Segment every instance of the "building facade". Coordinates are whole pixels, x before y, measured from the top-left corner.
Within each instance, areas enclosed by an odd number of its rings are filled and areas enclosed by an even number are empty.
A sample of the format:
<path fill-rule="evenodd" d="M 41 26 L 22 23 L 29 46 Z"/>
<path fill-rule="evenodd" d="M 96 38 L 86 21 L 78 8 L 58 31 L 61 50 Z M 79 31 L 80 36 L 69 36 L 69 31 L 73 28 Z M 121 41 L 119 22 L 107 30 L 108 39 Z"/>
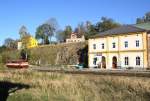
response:
<path fill-rule="evenodd" d="M 97 67 L 105 69 L 122 69 L 131 67 L 134 68 L 145 68 L 149 67 L 149 63 L 148 61 L 149 57 L 149 53 L 148 51 L 149 47 L 148 46 L 150 35 L 149 35 L 147 30 L 139 28 L 138 28 L 134 26 L 126 25 L 128 26 L 124 26 L 113 29 L 99 34 L 88 40 L 89 50 L 88 54 L 89 58 L 89 67 L 92 68 Z"/>
<path fill-rule="evenodd" d="M 38 45 L 38 41 L 34 38 L 32 36 L 28 36 L 24 38 L 23 37 L 22 41 L 19 41 L 18 44 L 18 50 L 25 48 L 31 48 L 39 46 Z"/>
<path fill-rule="evenodd" d="M 71 33 L 70 37 L 66 39 L 66 43 L 71 43 L 80 42 L 84 42 L 85 40 L 85 39 L 84 35 L 80 35 L 77 33 Z"/>

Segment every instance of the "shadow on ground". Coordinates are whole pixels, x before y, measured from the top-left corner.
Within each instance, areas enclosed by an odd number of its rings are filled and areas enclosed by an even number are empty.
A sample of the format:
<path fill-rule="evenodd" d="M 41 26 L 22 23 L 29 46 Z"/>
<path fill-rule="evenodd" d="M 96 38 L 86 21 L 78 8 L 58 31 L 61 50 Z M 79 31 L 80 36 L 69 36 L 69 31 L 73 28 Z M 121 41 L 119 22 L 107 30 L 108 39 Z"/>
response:
<path fill-rule="evenodd" d="M 13 93 L 18 90 L 24 89 L 28 89 L 30 86 L 25 84 L 15 83 L 13 83 L 5 81 L 0 81 L 0 101 L 6 101 L 8 96 L 12 93 Z"/>

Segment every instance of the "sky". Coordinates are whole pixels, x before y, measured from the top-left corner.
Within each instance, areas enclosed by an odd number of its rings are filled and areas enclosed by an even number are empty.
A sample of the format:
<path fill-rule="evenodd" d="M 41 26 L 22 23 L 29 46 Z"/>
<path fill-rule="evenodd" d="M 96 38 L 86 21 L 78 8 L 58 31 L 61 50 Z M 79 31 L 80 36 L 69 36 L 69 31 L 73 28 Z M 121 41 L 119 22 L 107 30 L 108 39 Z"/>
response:
<path fill-rule="evenodd" d="M 84 22 L 88 20 L 94 23 L 101 20 L 99 19 L 103 16 L 111 18 L 118 22 L 122 24 L 133 24 L 136 22 L 136 18 L 138 17 L 142 17 L 146 12 L 150 11 L 150 0 L 0 0 L 0 45 L 2 45 L 3 44 L 5 39 L 8 38 L 19 39 L 19 33 L 18 35 L 19 30 L 22 25 L 25 25 L 30 33 L 34 36 L 36 31 L 36 28 L 47 20 L 51 18 L 56 18 L 58 22 L 61 29 L 64 29 L 65 26 L 70 25 L 74 28 L 78 25 L 78 23 Z"/>

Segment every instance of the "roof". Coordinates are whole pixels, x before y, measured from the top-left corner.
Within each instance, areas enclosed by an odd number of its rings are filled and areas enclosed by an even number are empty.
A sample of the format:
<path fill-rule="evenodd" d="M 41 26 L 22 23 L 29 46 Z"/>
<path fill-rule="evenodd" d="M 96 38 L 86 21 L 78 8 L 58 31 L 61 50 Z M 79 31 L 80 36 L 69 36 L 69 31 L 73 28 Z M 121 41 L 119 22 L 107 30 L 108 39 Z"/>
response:
<path fill-rule="evenodd" d="M 83 35 L 79 33 L 72 32 L 68 37 L 67 35 L 67 38 L 71 38 L 72 33 L 73 34 L 77 36 L 77 38 L 81 38 Z"/>
<path fill-rule="evenodd" d="M 133 25 L 139 28 L 146 29 L 144 30 L 149 30 L 150 32 L 150 22 L 146 22 L 148 23 L 144 23 Z"/>
<path fill-rule="evenodd" d="M 92 38 L 106 36 L 114 35 L 125 34 L 137 32 L 143 32 L 147 30 L 140 28 L 139 28 L 135 26 L 131 25 L 124 25 L 122 26 L 108 30 L 109 31 L 102 32 L 92 37 Z"/>

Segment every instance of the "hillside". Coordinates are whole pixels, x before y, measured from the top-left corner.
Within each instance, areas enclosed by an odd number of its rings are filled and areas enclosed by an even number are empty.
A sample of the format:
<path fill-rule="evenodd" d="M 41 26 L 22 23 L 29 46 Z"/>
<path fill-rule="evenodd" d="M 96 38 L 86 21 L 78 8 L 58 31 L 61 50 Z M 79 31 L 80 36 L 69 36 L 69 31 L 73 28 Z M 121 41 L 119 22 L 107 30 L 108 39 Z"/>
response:
<path fill-rule="evenodd" d="M 44 65 L 62 65 L 77 64 L 79 61 L 83 63 L 83 62 L 87 64 L 87 52 L 88 46 L 87 48 L 87 43 L 72 43 L 68 44 L 64 44 L 50 45 L 39 46 L 35 48 L 28 50 L 29 54 L 29 62 L 30 64 L 39 65 L 37 64 Z M 7 51 L 0 54 L 0 59 L 1 63 L 4 63 L 9 60 L 19 59 L 20 57 L 20 51 Z"/>

